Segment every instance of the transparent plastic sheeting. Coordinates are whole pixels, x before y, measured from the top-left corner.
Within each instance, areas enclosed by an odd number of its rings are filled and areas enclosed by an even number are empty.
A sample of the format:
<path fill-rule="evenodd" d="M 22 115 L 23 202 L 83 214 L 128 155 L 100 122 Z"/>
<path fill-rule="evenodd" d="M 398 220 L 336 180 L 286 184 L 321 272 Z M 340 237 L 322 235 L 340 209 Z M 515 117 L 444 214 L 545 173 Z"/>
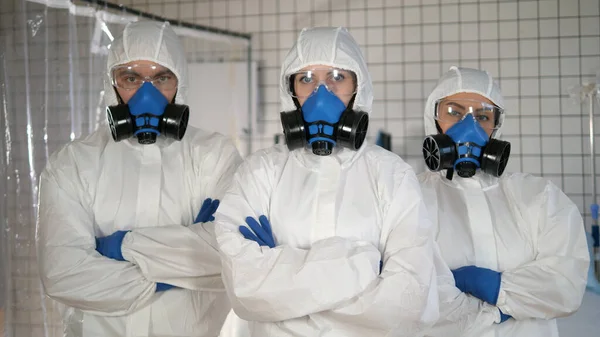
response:
<path fill-rule="evenodd" d="M 64 329 L 61 325 L 61 314 L 59 306 L 44 295 L 37 269 L 35 245 L 35 227 L 38 198 L 38 178 L 51 154 L 69 141 L 88 134 L 100 127 L 105 127 L 105 111 L 102 96 L 108 46 L 125 24 L 139 18 L 86 4 L 76 6 L 65 0 L 14 1 L 2 4 L 0 26 L 0 123 L 2 137 L 0 137 L 0 214 L 0 336 L 11 337 L 63 336 Z M 180 29 L 186 50 L 192 60 L 202 60 L 214 58 L 246 59 L 247 44 L 239 46 L 184 29 Z"/>
<path fill-rule="evenodd" d="M 96 22 L 96 17 L 72 15 L 68 8 L 50 8 L 42 4 L 18 1 L 9 20 L 2 20 L 1 51 L 0 57 L 2 118 L 0 123 L 4 136 L 1 141 L 3 154 L 0 164 L 0 182 L 3 193 L 1 202 L 2 260 L 4 274 L 0 280 L 5 318 L 4 336 L 63 336 L 59 316 L 53 303 L 45 297 L 37 272 L 35 245 L 35 224 L 37 209 L 38 178 L 50 154 L 72 139 L 87 134 L 96 129 L 104 116 L 101 112 L 102 70 L 105 66 L 105 54 L 92 54 L 81 42 L 92 38 Z M 102 41 L 109 42 L 106 36 Z"/>

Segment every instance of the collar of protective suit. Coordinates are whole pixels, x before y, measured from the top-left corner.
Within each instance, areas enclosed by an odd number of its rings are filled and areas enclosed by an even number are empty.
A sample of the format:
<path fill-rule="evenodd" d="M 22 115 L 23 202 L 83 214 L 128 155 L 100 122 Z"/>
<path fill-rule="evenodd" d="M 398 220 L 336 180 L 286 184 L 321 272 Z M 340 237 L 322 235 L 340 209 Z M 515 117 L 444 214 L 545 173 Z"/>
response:
<path fill-rule="evenodd" d="M 173 139 L 161 135 L 157 137 L 157 138 L 155 143 L 151 144 L 143 145 L 138 142 L 137 138 L 129 138 L 113 144 L 118 147 L 121 146 L 135 150 L 140 151 L 145 148 L 151 148 L 156 147 L 162 149 L 166 148 L 177 142 Z M 111 131 L 106 121 L 103 121 L 100 126 L 98 131 L 107 133 L 108 139 L 112 139 Z"/>
<path fill-rule="evenodd" d="M 165 137 L 164 135 L 159 135 L 161 136 L 158 136 L 155 143 L 151 144 L 147 144 L 143 145 L 138 142 L 137 138 L 129 138 L 124 140 L 118 143 L 123 143 L 125 147 L 126 146 L 138 150 L 143 147 L 157 147 L 161 149 L 167 148 L 175 142 L 177 141 L 173 139 Z"/>
<path fill-rule="evenodd" d="M 335 147 L 331 155 L 327 156 L 320 156 L 313 154 L 311 149 L 307 148 L 298 149 L 291 152 L 298 162 L 308 169 L 318 170 L 324 162 L 334 160 L 339 164 L 341 169 L 344 169 L 352 165 L 356 160 L 364 151 L 367 146 L 367 142 L 366 140 L 358 151 L 356 151 L 341 147 Z"/>
<path fill-rule="evenodd" d="M 446 185 L 456 188 L 464 190 L 472 188 L 480 188 L 485 189 L 490 187 L 495 186 L 499 183 L 500 178 L 491 175 L 483 172 L 481 170 L 477 170 L 475 175 L 469 178 L 463 178 L 454 173 L 452 180 L 446 179 L 447 170 L 443 170 L 437 173 L 442 177 L 441 181 Z"/>

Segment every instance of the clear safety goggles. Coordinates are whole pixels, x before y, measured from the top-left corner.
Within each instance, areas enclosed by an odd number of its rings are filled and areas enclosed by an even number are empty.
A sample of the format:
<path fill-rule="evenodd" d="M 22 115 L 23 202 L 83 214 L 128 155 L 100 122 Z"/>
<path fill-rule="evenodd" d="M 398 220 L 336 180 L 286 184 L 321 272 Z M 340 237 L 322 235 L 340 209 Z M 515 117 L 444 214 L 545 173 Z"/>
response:
<path fill-rule="evenodd" d="M 481 101 L 465 99 L 454 99 L 444 98 L 436 102 L 435 119 L 441 122 L 453 125 L 463 119 L 467 114 L 471 114 L 482 127 L 487 130 L 494 130 L 499 128 L 502 124 L 504 117 L 504 110 L 496 105 Z"/>
<path fill-rule="evenodd" d="M 118 66 L 114 67 L 111 72 L 111 77 L 112 85 L 116 87 L 128 90 L 138 89 L 140 87 L 146 82 L 152 83 L 157 89 L 170 90 L 177 88 L 178 84 L 178 79 L 170 70 L 164 67 L 155 65 L 137 65 Z"/>
<path fill-rule="evenodd" d="M 325 85 L 328 90 L 340 98 L 344 96 L 353 96 L 356 92 L 356 75 L 351 71 L 338 68 L 326 67 L 318 67 L 305 70 L 299 71 L 290 75 L 288 79 L 290 95 L 297 98 L 304 98 L 308 97 L 317 90 L 320 85 Z"/>

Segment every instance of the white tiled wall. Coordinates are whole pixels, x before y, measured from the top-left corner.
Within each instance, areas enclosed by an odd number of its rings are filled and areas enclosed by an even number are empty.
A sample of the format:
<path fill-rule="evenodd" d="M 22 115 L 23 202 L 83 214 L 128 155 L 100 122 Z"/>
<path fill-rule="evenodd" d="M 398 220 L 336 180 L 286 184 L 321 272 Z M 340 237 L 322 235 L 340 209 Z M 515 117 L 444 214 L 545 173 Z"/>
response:
<path fill-rule="evenodd" d="M 380 127 L 393 134 L 393 150 L 405 158 L 419 170 L 423 169 L 420 144 L 423 137 L 422 111 L 426 97 L 440 75 L 452 65 L 458 65 L 484 68 L 493 74 L 501 84 L 508 106 L 504 135 L 514 146 L 508 170 L 529 172 L 547 177 L 565 189 L 585 214 L 591 201 L 589 186 L 589 157 L 587 108 L 571 102 L 566 91 L 571 86 L 594 80 L 596 70 L 600 70 L 600 2 L 596 0 L 478 0 L 385 0 L 344 0 L 340 1 L 306 0 L 187 1 L 123 0 L 124 4 L 146 11 L 158 10 L 184 20 L 253 34 L 253 58 L 260 61 L 261 123 L 263 134 L 257 135 L 254 148 L 271 146 L 274 134 L 280 132 L 278 93 L 278 75 L 282 59 L 293 43 L 298 32 L 305 26 L 342 25 L 347 27 L 361 45 L 373 76 L 375 100 L 370 135 L 374 136 Z"/>
<path fill-rule="evenodd" d="M 596 70 L 600 68 L 600 1 L 596 0 L 421 0 L 236 0 L 121 0 L 124 5 L 171 18 L 253 34 L 252 58 L 260 62 L 260 134 L 255 133 L 254 149 L 272 145 L 274 133 L 280 133 L 278 79 L 281 62 L 301 28 L 308 26 L 345 25 L 361 45 L 373 76 L 375 101 L 370 133 L 372 138 L 380 128 L 392 133 L 394 150 L 419 170 L 423 168 L 421 156 L 421 142 L 424 135 L 422 117 L 425 99 L 440 75 L 452 65 L 485 68 L 497 78 L 503 89 L 508 108 L 504 136 L 514 145 L 508 169 L 543 175 L 563 188 L 585 214 L 591 202 L 587 108 L 572 104 L 566 91 L 570 86 L 594 80 Z M 21 287 L 14 290 L 13 296 L 18 305 L 15 316 L 15 336 L 42 336 L 44 330 L 32 244 L 33 228 L 23 227 L 18 254 L 12 263 L 17 280 Z M 14 218 L 27 214 L 32 192 L 29 184 L 23 183 L 20 195 L 9 199 Z M 19 14 L 7 3 L 21 0 L 1 0 L 0 19 L 4 33 Z M 21 177 L 28 177 L 27 146 L 13 148 Z M 34 27 L 37 13 L 30 13 L 29 28 Z M 68 133 L 68 128 L 59 127 L 55 132 L 63 134 Z M 20 223 L 32 225 L 32 219 L 20 218 Z M 87 42 L 83 37 L 80 43 L 84 49 Z"/>

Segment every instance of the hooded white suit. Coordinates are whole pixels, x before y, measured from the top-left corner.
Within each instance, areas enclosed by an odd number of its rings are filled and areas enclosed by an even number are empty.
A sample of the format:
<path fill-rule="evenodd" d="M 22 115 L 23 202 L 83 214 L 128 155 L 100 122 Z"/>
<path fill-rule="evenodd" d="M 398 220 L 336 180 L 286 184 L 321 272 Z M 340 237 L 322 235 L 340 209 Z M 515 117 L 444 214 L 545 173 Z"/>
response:
<path fill-rule="evenodd" d="M 192 224 L 205 198 L 221 199 L 230 184 L 233 173 L 241 161 L 238 151 L 226 137 L 217 134 L 204 132 L 189 126 L 181 142 L 160 136 L 154 145 L 139 145 L 135 139 L 114 142 L 107 127 L 103 127 L 85 138 L 68 144 L 51 156 L 41 176 L 38 224 L 38 258 L 42 282 L 48 295 L 65 306 L 64 317 L 66 336 L 100 337 L 177 336 L 217 336 L 230 308 L 220 276 L 220 263 L 215 241 L 213 223 Z M 115 66 L 138 60 L 153 61 L 170 69 L 180 79 L 175 103 L 184 104 L 187 92 L 187 69 L 184 51 L 177 37 L 168 24 L 145 21 L 127 24 L 122 36 L 113 41 L 108 59 L 107 73 Z M 132 230 L 123 238 L 122 253 L 127 261 L 121 262 L 101 256 L 95 249 L 95 237 L 107 236 L 118 230 Z M 114 89 L 107 79 L 105 87 L 106 105 L 118 104 Z M 157 281 L 179 287 L 163 292 L 155 293 Z"/>
<path fill-rule="evenodd" d="M 216 215 L 218 244 L 221 250 L 224 282 L 235 312 L 242 318 L 250 321 L 252 336 L 268 337 L 303 336 L 385 336 L 394 330 L 397 335 L 415 336 L 415 332 L 434 323 L 438 317 L 438 301 L 434 261 L 435 247 L 429 221 L 415 174 L 411 167 L 394 154 L 379 147 L 365 143 L 358 151 L 337 147 L 330 156 L 317 156 L 305 148 L 289 151 L 285 145 L 262 150 L 249 157 L 236 173 L 234 180 Z M 315 28 L 302 31 L 282 65 L 280 93 L 283 111 L 297 109 L 288 91 L 287 76 L 309 65 L 328 65 L 353 71 L 357 76 L 357 93 L 353 108 L 370 113 L 373 99 L 371 79 L 359 47 L 348 32 L 341 28 Z M 257 217 L 266 215 L 271 223 L 277 246 L 271 249 L 244 238 L 238 230 L 248 216 Z M 383 272 L 379 274 L 379 260 L 384 261 Z"/>
<path fill-rule="evenodd" d="M 472 178 L 462 178 L 455 174 L 452 180 L 445 179 L 446 170 L 439 172 L 425 172 L 419 175 L 424 198 L 435 227 L 437 241 L 444 259 L 451 269 L 472 265 L 502 272 L 501 283 L 497 306 L 502 312 L 514 317 L 498 325 L 499 315 L 493 320 L 484 312 L 475 320 L 457 327 L 478 330 L 476 336 L 487 337 L 501 336 L 546 337 L 558 335 L 555 318 L 571 314 L 580 306 L 585 289 L 589 262 L 582 218 L 576 206 L 556 185 L 544 179 L 521 173 L 506 173 L 499 178 L 478 171 Z M 504 104 L 499 88 L 487 72 L 472 69 L 452 67 L 441 79 L 427 100 L 424 117 L 426 135 L 438 134 L 433 114 L 436 100 L 462 92 L 478 93 L 502 108 Z M 440 291 L 443 313 L 450 298 Z M 473 308 L 464 307 L 464 312 L 474 314 Z M 500 129 L 494 136 L 499 137 Z M 442 321 L 449 319 L 442 316 Z"/>

